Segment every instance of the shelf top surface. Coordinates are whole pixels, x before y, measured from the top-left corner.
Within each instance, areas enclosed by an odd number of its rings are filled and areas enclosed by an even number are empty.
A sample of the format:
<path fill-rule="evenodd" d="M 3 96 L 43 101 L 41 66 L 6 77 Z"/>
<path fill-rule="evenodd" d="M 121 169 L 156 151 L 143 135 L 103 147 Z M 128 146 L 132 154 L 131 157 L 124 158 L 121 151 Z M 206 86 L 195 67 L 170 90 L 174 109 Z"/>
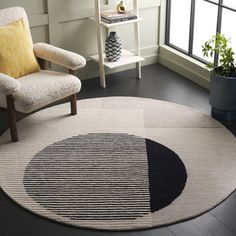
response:
<path fill-rule="evenodd" d="M 107 23 L 101 20 L 100 25 L 101 25 L 108 28 L 116 26 L 128 24 L 135 23 L 142 21 L 143 21 L 143 19 L 139 17 L 136 19 L 123 21 L 114 23 Z M 97 20 L 93 17 L 89 19 L 91 19 L 91 20 L 95 21 Z"/>
<path fill-rule="evenodd" d="M 130 52 L 126 50 L 122 50 L 122 55 L 121 59 L 116 62 L 110 62 L 106 60 L 105 55 L 104 53 L 103 57 L 104 55 L 104 66 L 105 66 L 110 69 L 111 69 L 126 65 L 139 62 L 144 61 L 144 58 L 140 56 L 136 56 L 135 54 Z M 91 56 L 92 59 L 98 63 L 99 63 L 99 55 L 98 55 Z"/>

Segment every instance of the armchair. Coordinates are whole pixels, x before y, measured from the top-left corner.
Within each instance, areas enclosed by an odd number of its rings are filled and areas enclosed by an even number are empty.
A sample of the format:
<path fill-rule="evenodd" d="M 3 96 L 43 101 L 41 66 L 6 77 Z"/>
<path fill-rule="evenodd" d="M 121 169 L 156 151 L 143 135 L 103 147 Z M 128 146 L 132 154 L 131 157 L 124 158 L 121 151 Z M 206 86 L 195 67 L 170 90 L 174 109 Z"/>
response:
<path fill-rule="evenodd" d="M 18 141 L 18 136 L 17 132 L 15 111 L 26 113 L 30 113 L 36 110 L 44 107 L 52 103 L 67 97 L 70 97 L 71 115 L 77 115 L 76 94 L 81 90 L 81 82 L 75 75 L 76 70 L 85 66 L 86 62 L 85 58 L 75 53 L 58 48 L 45 43 L 36 43 L 33 47 L 34 54 L 38 60 L 40 67 L 40 71 L 25 75 L 17 79 L 2 73 L 0 73 L 0 107 L 4 108 L 8 113 L 11 136 L 12 141 L 14 142 Z M 0 26 L 9 24 L 22 18 L 24 19 L 24 23 L 29 28 L 28 19 L 24 9 L 20 7 L 14 7 L 0 10 Z M 69 74 L 47 70 L 47 61 L 61 65 L 68 69 Z M 30 38 L 32 40 L 31 35 Z"/>

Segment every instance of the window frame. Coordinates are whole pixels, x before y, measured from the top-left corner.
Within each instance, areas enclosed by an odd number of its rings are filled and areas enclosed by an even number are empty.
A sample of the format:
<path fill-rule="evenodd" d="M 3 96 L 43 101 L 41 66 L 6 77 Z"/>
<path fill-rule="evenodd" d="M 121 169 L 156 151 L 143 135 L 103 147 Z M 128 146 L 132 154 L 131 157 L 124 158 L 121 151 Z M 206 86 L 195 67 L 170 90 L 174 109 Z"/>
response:
<path fill-rule="evenodd" d="M 170 42 L 170 33 L 171 13 L 171 1 L 173 0 L 167 0 L 166 7 L 166 21 L 165 40 L 165 44 L 199 61 L 205 64 L 209 63 L 205 60 L 193 54 L 193 50 L 194 32 L 195 14 L 195 10 L 196 0 L 191 0 L 190 15 L 189 37 L 189 39 L 188 52 L 171 43 Z M 222 17 L 223 8 L 236 12 L 236 8 L 231 7 L 224 4 L 224 0 L 218 0 L 218 2 L 215 2 L 211 0 L 202 0 L 204 1 L 214 5 L 218 6 L 217 20 L 216 27 L 216 34 L 221 33 Z M 219 59 L 218 54 L 214 54 L 214 60 L 215 64 L 218 64 Z"/>

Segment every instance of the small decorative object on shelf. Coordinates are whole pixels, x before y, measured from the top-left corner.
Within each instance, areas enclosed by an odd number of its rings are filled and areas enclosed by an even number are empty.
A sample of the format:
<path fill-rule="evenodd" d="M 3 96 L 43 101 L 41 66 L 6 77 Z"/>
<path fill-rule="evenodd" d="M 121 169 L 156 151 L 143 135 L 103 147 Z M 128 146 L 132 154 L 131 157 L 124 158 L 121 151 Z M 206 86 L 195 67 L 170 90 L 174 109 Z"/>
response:
<path fill-rule="evenodd" d="M 126 11 L 126 7 L 123 2 L 122 0 L 117 6 L 117 12 L 121 14 L 124 14 Z"/>
<path fill-rule="evenodd" d="M 107 23 L 115 23 L 125 21 L 137 19 L 137 17 L 132 11 L 121 14 L 116 12 L 118 11 L 112 10 L 109 11 L 106 11 L 101 13 L 101 20 Z"/>
<path fill-rule="evenodd" d="M 122 46 L 121 39 L 117 36 L 116 32 L 110 32 L 110 35 L 107 37 L 106 42 L 106 47 L 105 49 L 106 53 L 106 57 L 107 61 L 111 62 L 115 62 L 119 60 L 121 58 Z"/>

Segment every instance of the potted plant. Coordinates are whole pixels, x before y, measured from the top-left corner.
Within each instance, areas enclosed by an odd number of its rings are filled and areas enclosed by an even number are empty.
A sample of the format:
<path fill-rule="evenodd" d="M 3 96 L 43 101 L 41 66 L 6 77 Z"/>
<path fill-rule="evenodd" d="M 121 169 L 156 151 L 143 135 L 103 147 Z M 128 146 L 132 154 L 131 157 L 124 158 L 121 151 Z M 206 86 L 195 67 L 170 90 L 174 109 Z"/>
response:
<path fill-rule="evenodd" d="M 203 55 L 209 58 L 213 61 L 214 59 L 214 55 L 217 54 L 219 55 L 219 62 L 217 66 L 214 62 L 209 62 L 206 67 L 211 71 L 210 94 L 209 101 L 212 107 L 212 116 L 221 119 L 231 120 L 236 118 L 236 67 L 234 59 L 235 54 L 229 44 L 230 41 L 223 34 L 217 34 L 214 36 L 202 46 Z"/>

